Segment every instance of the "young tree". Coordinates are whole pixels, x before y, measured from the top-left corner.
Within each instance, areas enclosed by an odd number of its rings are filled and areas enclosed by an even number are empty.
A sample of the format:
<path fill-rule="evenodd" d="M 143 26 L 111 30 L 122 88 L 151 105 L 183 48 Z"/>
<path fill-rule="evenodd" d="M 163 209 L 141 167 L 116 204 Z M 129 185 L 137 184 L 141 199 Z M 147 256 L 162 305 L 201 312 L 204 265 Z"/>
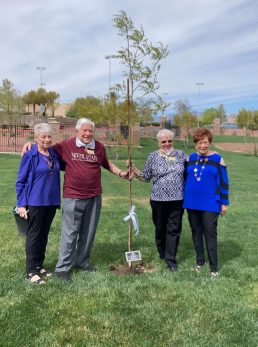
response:
<path fill-rule="evenodd" d="M 73 104 L 72 106 L 66 114 L 68 117 L 77 118 L 86 117 L 91 119 L 98 124 L 102 122 L 103 116 L 103 103 L 102 99 L 97 97 L 91 96 L 87 96 L 85 97 L 81 97 L 76 99 Z"/>
<path fill-rule="evenodd" d="M 25 103 L 28 107 L 29 109 L 29 105 L 33 105 L 33 113 L 34 117 L 36 113 L 36 105 L 42 105 L 43 110 L 43 116 L 47 115 L 46 114 L 46 110 L 50 107 L 52 116 L 54 116 L 55 102 L 59 97 L 58 93 L 54 91 L 47 91 L 43 88 L 39 88 L 39 89 L 35 91 L 33 90 L 29 91 L 28 93 L 24 94 L 23 99 Z"/>
<path fill-rule="evenodd" d="M 191 129 L 197 126 L 198 121 L 196 116 L 193 114 L 189 112 L 183 112 L 185 113 L 175 115 L 174 119 L 174 123 L 178 126 L 185 128 L 185 146 L 186 150 L 188 150 L 189 144 L 189 137 L 191 133 Z"/>
<path fill-rule="evenodd" d="M 160 62 L 168 56 L 168 48 L 160 42 L 155 45 L 145 36 L 145 33 L 142 27 L 136 28 L 131 18 L 128 17 L 125 11 L 121 11 L 116 15 L 114 15 L 113 20 L 114 26 L 118 31 L 118 35 L 122 37 L 124 43 L 124 47 L 120 48 L 115 56 L 125 68 L 123 74 L 126 80 L 127 117 L 127 124 L 129 133 L 128 144 L 128 149 L 129 171 L 131 168 L 131 134 L 132 126 L 136 118 L 134 112 L 135 95 L 139 98 L 143 98 L 151 93 L 155 94 L 159 88 L 159 83 L 157 77 L 161 67 Z M 129 205 L 132 209 L 132 202 L 131 179 L 129 182 Z M 129 223 L 129 230 L 128 245 L 129 251 L 131 246 L 131 237 L 132 223 Z M 122 85 L 119 89 L 123 91 Z"/>
<path fill-rule="evenodd" d="M 19 116 L 23 114 L 24 110 L 24 105 L 23 100 L 20 94 L 15 88 L 13 84 L 10 80 L 6 79 L 4 79 L 2 83 L 2 86 L 0 86 L 0 109 L 7 117 L 9 124 L 13 124 L 15 115 Z"/>
<path fill-rule="evenodd" d="M 174 106 L 175 109 L 177 114 L 182 115 L 186 113 L 191 113 L 191 107 L 188 100 L 186 99 L 182 99 L 184 100 L 179 100 L 175 101 Z"/>
<path fill-rule="evenodd" d="M 154 107 L 153 106 L 153 100 L 144 100 L 137 103 L 136 108 L 137 106 L 138 119 L 139 123 L 143 126 L 148 125 L 154 120 L 153 116 L 156 111 Z"/>
<path fill-rule="evenodd" d="M 2 86 L 0 86 L 0 110 L 1 110 L 6 114 L 8 118 L 12 125 L 13 120 L 13 116 L 15 112 L 15 100 L 17 93 L 12 82 L 8 79 L 4 79 L 2 82 Z"/>
<path fill-rule="evenodd" d="M 119 14 L 115 15 L 113 19 L 114 25 L 118 30 L 118 35 L 120 35 L 125 42 L 125 46 L 120 49 L 115 56 L 125 67 L 125 70 L 123 74 L 126 79 L 129 79 L 130 88 L 129 93 L 130 100 L 134 101 L 134 94 L 138 91 L 138 97 L 143 97 L 151 93 L 155 93 L 159 88 L 159 84 L 157 77 L 161 67 L 160 62 L 168 56 L 168 48 L 160 42 L 156 45 L 153 45 L 146 37 L 142 27 L 136 28 L 133 22 L 124 11 L 120 11 Z"/>
<path fill-rule="evenodd" d="M 54 117 L 55 115 L 55 111 L 57 104 L 56 100 L 61 96 L 56 92 L 54 91 L 49 91 L 47 94 L 47 104 L 51 111 L 51 116 Z"/>
<path fill-rule="evenodd" d="M 168 103 L 160 96 L 158 96 L 158 100 L 155 105 L 155 112 L 158 113 L 156 112 L 161 112 L 162 114 L 163 117 L 165 112 L 166 111 L 171 104 L 172 103 Z"/>
<path fill-rule="evenodd" d="M 219 117 L 220 118 L 218 114 L 218 110 L 215 108 L 209 108 L 203 111 L 200 121 L 201 126 L 206 126 L 212 124 L 214 120 L 215 119 Z"/>
<path fill-rule="evenodd" d="M 220 104 L 217 109 L 217 114 L 219 119 L 220 118 L 221 123 L 225 122 L 227 118 L 226 112 L 223 104 Z"/>
<path fill-rule="evenodd" d="M 32 90 L 27 93 L 23 95 L 23 99 L 25 104 L 27 105 L 28 109 L 29 112 L 29 106 L 32 105 L 33 107 L 33 116 L 35 116 L 36 111 L 37 99 L 36 95 L 36 91 Z"/>

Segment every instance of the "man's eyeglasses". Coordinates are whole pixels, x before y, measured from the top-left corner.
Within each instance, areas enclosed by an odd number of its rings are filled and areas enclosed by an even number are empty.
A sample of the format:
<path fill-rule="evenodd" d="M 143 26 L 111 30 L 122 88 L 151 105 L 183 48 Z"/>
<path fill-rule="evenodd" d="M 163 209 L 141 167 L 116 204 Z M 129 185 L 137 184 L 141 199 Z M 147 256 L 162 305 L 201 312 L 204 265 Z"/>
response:
<path fill-rule="evenodd" d="M 172 140 L 165 140 L 160 142 L 163 144 L 168 143 L 172 143 Z"/>

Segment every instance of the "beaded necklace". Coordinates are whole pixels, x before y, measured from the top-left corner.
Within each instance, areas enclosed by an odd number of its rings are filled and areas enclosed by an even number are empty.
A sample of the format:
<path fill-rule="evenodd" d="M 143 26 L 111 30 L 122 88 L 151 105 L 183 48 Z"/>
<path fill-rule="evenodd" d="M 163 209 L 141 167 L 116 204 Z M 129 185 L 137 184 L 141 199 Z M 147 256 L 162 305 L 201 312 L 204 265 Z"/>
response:
<path fill-rule="evenodd" d="M 196 181 L 200 182 L 203 174 L 203 172 L 205 168 L 205 166 L 208 161 L 208 157 L 202 157 L 202 158 L 198 155 L 197 159 L 195 163 L 194 174 L 194 178 L 195 176 Z M 201 164 L 201 169 L 198 175 L 198 164 Z"/>

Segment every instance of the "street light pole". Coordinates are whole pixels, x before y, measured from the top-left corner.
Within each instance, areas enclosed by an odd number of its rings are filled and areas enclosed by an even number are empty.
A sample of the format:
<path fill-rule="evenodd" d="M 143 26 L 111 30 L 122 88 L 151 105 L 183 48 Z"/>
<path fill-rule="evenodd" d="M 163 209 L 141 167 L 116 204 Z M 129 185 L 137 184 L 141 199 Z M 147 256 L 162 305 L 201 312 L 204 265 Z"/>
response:
<path fill-rule="evenodd" d="M 45 85 L 46 84 L 42 82 L 42 71 L 46 70 L 46 68 L 44 67 L 37 67 L 36 69 L 40 71 L 40 85 L 42 89 L 44 84 Z"/>
<path fill-rule="evenodd" d="M 109 101 L 111 101 L 111 59 L 113 58 L 117 58 L 117 56 L 115 55 L 107 55 L 106 54 L 105 59 L 108 59 L 109 63 Z"/>
<path fill-rule="evenodd" d="M 198 86 L 198 111 L 197 124 L 199 128 L 199 124 L 200 110 L 200 92 L 201 86 L 205 85 L 203 84 L 205 83 L 199 82 L 195 84 Z"/>
<path fill-rule="evenodd" d="M 108 55 L 104 57 L 106 58 L 104 59 L 108 59 L 109 67 L 109 101 L 111 101 L 111 57 L 112 56 Z"/>

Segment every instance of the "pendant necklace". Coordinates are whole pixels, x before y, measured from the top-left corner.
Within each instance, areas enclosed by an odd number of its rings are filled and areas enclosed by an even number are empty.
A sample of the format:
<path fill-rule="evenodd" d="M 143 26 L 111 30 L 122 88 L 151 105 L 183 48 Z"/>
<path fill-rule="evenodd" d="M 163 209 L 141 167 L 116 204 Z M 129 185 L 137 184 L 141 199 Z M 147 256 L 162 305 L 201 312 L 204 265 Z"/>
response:
<path fill-rule="evenodd" d="M 173 148 L 167 153 L 165 153 L 162 149 L 161 151 L 161 155 L 165 157 L 169 165 L 172 165 L 175 160 L 176 160 L 175 153 L 174 149 Z"/>
<path fill-rule="evenodd" d="M 203 172 L 205 168 L 205 166 L 208 161 L 208 157 L 204 157 L 202 158 L 198 155 L 197 159 L 195 163 L 194 174 L 194 178 L 195 176 L 196 181 L 200 182 L 203 174 Z M 198 175 L 198 164 L 201 164 L 201 169 Z"/>
<path fill-rule="evenodd" d="M 46 161 L 48 166 L 50 170 L 50 174 L 52 177 L 53 173 L 53 170 L 55 166 L 55 164 L 53 156 L 49 153 L 49 156 L 47 156 L 43 155 L 44 160 Z"/>

